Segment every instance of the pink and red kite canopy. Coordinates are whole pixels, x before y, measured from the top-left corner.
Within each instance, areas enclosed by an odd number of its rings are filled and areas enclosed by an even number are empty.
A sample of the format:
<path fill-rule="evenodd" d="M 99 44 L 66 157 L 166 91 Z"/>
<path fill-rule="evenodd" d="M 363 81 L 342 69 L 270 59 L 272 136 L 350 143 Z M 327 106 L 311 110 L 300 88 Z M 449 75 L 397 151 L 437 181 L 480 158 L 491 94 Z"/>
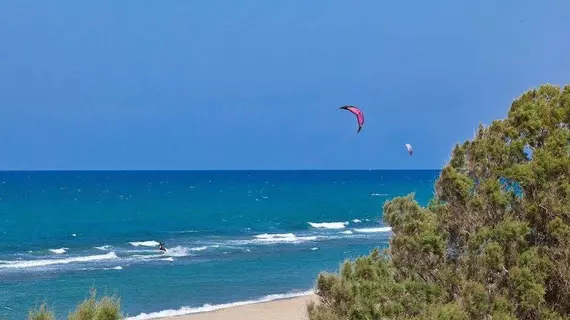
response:
<path fill-rule="evenodd" d="M 339 108 L 340 109 L 342 109 L 347 110 L 355 115 L 357 119 L 358 123 L 358 128 L 357 133 L 360 132 L 364 123 L 364 116 L 362 111 L 358 108 L 354 106 L 350 106 L 346 105 Z"/>

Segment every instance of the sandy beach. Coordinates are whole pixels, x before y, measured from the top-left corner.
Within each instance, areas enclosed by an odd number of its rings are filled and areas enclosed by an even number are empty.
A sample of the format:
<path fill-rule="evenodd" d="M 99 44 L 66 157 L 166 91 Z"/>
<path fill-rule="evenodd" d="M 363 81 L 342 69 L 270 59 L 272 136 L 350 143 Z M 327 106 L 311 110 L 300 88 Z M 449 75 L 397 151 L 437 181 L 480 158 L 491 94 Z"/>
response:
<path fill-rule="evenodd" d="M 267 302 L 240 306 L 223 309 L 195 314 L 182 316 L 163 318 L 161 319 L 178 320 L 265 320 L 269 319 L 274 320 L 308 320 L 306 305 L 312 300 L 315 299 L 315 295 L 309 295 L 307 296 L 278 300 Z"/>

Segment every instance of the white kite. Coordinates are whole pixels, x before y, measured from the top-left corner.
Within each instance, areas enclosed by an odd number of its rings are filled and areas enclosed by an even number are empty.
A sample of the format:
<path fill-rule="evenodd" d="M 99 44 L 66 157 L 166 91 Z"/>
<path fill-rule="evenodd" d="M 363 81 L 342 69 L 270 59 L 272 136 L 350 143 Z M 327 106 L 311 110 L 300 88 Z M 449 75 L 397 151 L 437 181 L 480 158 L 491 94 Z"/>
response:
<path fill-rule="evenodd" d="M 410 156 L 412 156 L 413 152 L 413 149 L 411 145 L 409 144 L 405 144 L 405 145 Z"/>

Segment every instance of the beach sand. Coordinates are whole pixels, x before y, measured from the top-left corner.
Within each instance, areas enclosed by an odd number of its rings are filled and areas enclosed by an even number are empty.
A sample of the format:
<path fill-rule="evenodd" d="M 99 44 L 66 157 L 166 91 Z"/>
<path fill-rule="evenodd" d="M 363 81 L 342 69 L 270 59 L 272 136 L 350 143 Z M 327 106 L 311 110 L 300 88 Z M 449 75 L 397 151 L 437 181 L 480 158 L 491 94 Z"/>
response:
<path fill-rule="evenodd" d="M 316 295 L 309 295 L 307 296 L 278 300 L 267 302 L 240 306 L 189 315 L 164 318 L 161 319 L 178 320 L 270 320 L 307 320 L 307 305 L 310 301 L 315 299 Z"/>

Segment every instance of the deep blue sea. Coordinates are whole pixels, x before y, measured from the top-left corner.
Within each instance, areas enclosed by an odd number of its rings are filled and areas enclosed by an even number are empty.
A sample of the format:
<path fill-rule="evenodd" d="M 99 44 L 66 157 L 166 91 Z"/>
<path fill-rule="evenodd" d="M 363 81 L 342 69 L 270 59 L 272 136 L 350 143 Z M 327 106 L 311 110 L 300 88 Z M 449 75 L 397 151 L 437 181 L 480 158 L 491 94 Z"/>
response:
<path fill-rule="evenodd" d="M 433 184 L 440 171 L 435 171 L 250 171 L 118 172 L 0 172 L 0 319 L 25 319 L 30 308 L 44 301 L 55 310 L 58 319 L 64 319 L 75 306 L 89 295 L 89 289 L 94 286 L 100 294 L 117 294 L 127 315 L 133 319 L 144 319 L 216 309 L 226 306 L 293 296 L 312 290 L 319 271 L 337 271 L 343 260 L 367 254 L 375 247 L 386 247 L 392 232 L 382 222 L 382 206 L 387 199 L 415 192 L 417 201 L 425 205 L 433 194 Z M 156 249 L 159 241 L 164 242 L 168 251 L 164 253 Z"/>

